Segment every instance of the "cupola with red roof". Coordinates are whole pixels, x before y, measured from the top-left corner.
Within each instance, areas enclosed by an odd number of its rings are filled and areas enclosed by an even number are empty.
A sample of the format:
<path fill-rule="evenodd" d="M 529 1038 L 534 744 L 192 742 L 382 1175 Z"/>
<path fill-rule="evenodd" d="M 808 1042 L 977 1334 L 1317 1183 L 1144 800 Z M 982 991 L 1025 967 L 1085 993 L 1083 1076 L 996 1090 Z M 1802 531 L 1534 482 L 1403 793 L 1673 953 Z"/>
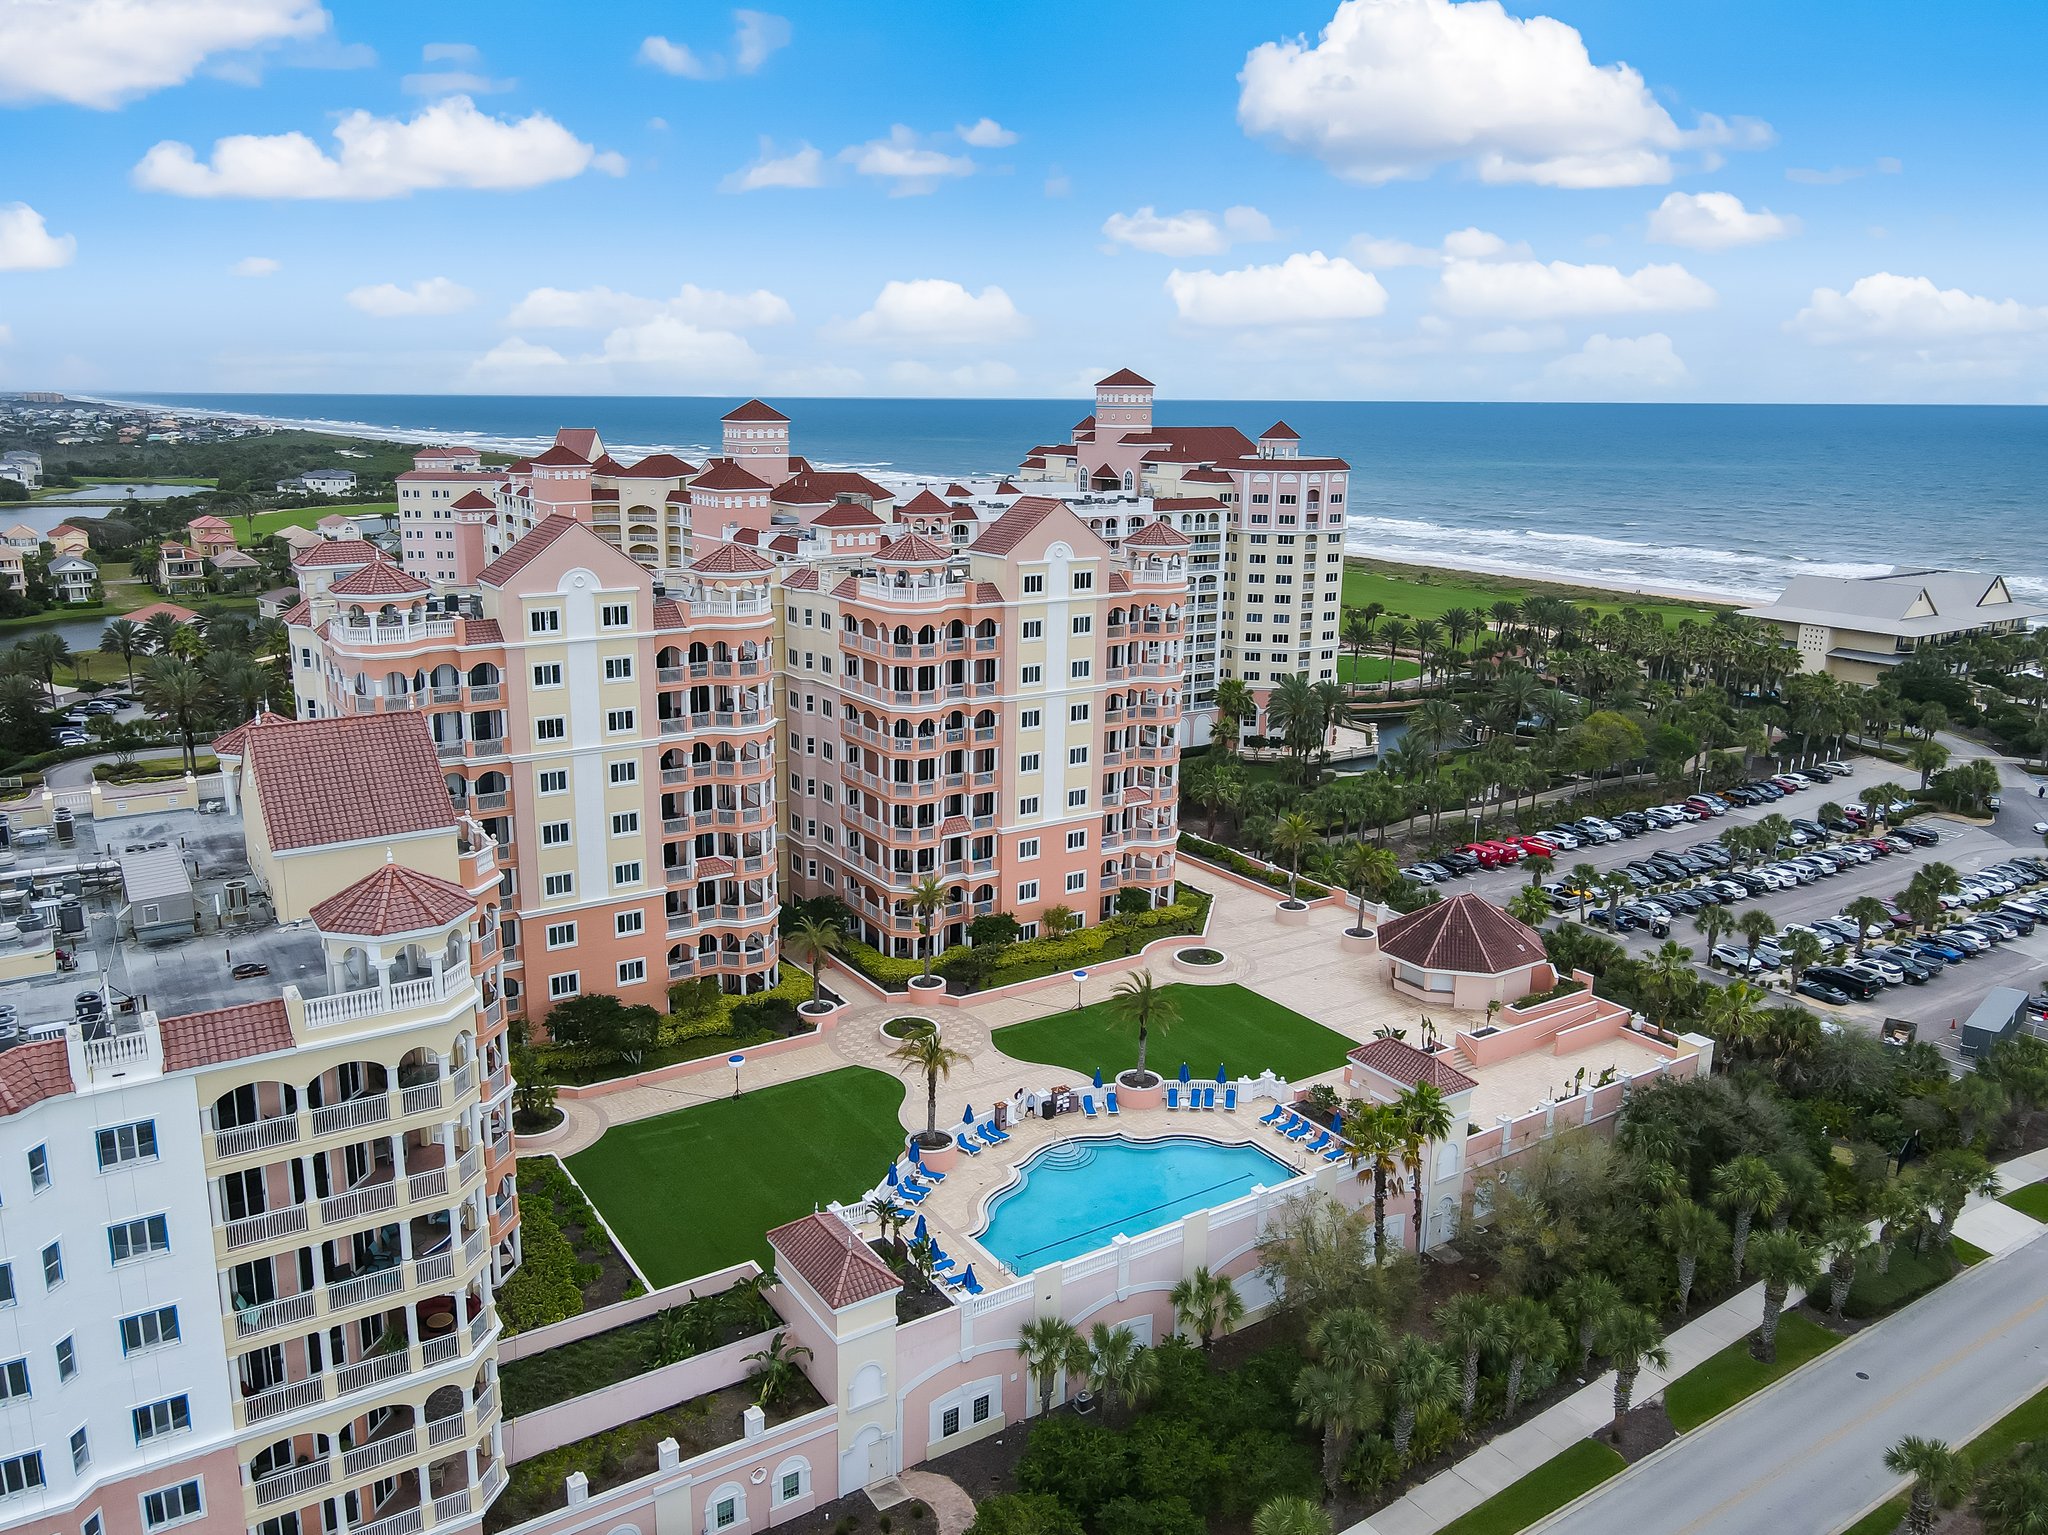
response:
<path fill-rule="evenodd" d="M 724 456 L 742 465 L 771 485 L 780 483 L 793 472 L 790 454 L 791 432 L 789 417 L 755 398 L 726 413 L 722 420 L 722 449 Z"/>
<path fill-rule="evenodd" d="M 1290 458 L 1299 457 L 1300 435 L 1283 421 L 1278 421 L 1261 433 L 1258 442 L 1258 456 L 1268 458 Z"/>
<path fill-rule="evenodd" d="M 1125 367 L 1098 381 L 1095 391 L 1095 409 L 1093 423 L 1093 440 L 1098 443 L 1116 443 L 1131 435 L 1149 431 L 1153 422 L 1154 383 Z"/>

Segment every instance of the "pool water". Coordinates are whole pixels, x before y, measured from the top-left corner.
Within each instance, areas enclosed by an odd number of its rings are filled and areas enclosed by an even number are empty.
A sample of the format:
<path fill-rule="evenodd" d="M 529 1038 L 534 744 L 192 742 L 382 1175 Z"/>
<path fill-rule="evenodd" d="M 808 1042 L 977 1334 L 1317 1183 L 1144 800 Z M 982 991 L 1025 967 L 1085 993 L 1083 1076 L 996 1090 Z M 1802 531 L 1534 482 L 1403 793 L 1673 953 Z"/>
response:
<path fill-rule="evenodd" d="M 1141 1142 L 1115 1137 L 1074 1139 L 1045 1147 L 1019 1166 L 1021 1181 L 994 1197 L 977 1242 L 1019 1276 L 1105 1245 L 1117 1234 L 1132 1236 L 1175 1222 L 1192 1211 L 1233 1201 L 1257 1185 L 1276 1186 L 1297 1176 L 1293 1168 L 1257 1147 L 1182 1136 Z"/>

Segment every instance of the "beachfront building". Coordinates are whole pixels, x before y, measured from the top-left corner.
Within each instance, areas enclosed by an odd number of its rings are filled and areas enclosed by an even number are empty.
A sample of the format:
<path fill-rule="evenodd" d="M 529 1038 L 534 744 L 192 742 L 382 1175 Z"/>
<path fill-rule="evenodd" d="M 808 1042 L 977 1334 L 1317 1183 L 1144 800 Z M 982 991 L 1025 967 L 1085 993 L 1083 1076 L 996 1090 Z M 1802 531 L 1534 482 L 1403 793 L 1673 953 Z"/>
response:
<path fill-rule="evenodd" d="M 1743 616 L 1768 624 L 1797 654 L 1801 672 L 1827 672 L 1843 681 L 1869 686 L 1923 645 L 1943 643 L 1976 635 L 2011 633 L 2048 616 L 2048 605 L 2015 600 L 2003 577 L 1979 572 L 1901 569 L 1877 577 L 1796 576 L 1771 604 L 1742 609 Z"/>
<path fill-rule="evenodd" d="M 505 989 L 513 1009 L 538 1022 L 556 1001 L 590 991 L 664 1008 L 670 981 L 711 975 L 730 992 L 764 990 L 776 979 L 778 896 L 770 563 L 742 548 L 722 546 L 657 592 L 652 575 L 579 520 L 551 515 L 478 573 L 472 592 L 448 597 L 365 542 L 322 542 L 295 563 L 303 599 L 287 616 L 297 713 L 306 718 L 404 713 L 424 719 L 451 804 L 476 816 L 497 842 L 506 877 Z"/>
<path fill-rule="evenodd" d="M 451 809 L 422 719 L 386 716 L 245 725 L 218 740 L 225 805 L 204 814 L 189 781 L 71 807 L 38 789 L 6 806 L 16 831 L 69 814 L 62 840 L 15 846 L 0 953 L 0 993 L 18 1020 L 0 1052 L 0 1531 L 150 1534 L 182 1524 L 281 1535 L 473 1529 L 506 1474 L 496 1389 L 497 1289 L 521 1259 L 496 943 L 499 874 L 490 838 Z M 69 923 L 60 902 L 82 886 L 112 914 Z M 56 931 L 78 970 L 58 970 Z M 29 929 L 46 899 L 56 921 Z"/>
<path fill-rule="evenodd" d="M 958 944 L 975 915 L 1007 911 L 1034 932 L 1048 907 L 1068 910 L 1081 925 L 1100 921 L 1134 890 L 1150 905 L 1171 900 L 1177 823 L 1188 539 L 1157 522 L 1112 551 L 1062 500 L 1021 496 L 961 550 L 916 531 L 903 532 L 849 567 L 820 566 L 783 575 L 780 667 L 785 698 L 790 885 L 800 895 L 837 897 L 857 914 L 865 941 L 893 955 L 913 955 L 919 930 L 909 893 L 923 880 L 939 881 L 948 897 L 933 919 L 936 942 Z"/>
<path fill-rule="evenodd" d="M 496 511 L 493 495 L 503 475 L 485 469 L 474 449 L 441 447 L 422 450 L 414 455 L 413 468 L 395 477 L 399 527 L 399 556 L 408 572 L 441 590 L 471 586 L 487 562 L 486 530 Z"/>
<path fill-rule="evenodd" d="M 1188 686 L 1197 742 L 1209 738 L 1215 682 L 1224 676 L 1244 679 L 1261 707 L 1261 716 L 1245 723 L 1247 734 L 1265 734 L 1264 697 L 1281 676 L 1303 675 L 1313 682 L 1336 681 L 1349 463 L 1339 458 L 1302 455 L 1299 434 L 1277 421 L 1254 441 L 1233 426 L 1177 427 L 1154 421 L 1154 383 L 1125 368 L 1097 382 L 1094 413 L 1074 425 L 1068 442 L 1033 446 L 1017 475 L 1035 490 L 1054 484 L 1114 547 L 1122 535 L 1163 516 L 1195 541 Z"/>

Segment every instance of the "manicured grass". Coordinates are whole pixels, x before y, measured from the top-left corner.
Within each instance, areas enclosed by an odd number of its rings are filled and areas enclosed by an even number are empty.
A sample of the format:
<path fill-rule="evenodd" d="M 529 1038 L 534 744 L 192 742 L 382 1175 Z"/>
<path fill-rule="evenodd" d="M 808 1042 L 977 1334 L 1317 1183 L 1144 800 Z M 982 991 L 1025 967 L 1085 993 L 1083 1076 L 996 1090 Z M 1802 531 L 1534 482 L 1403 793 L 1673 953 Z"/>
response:
<path fill-rule="evenodd" d="M 2044 1180 L 2011 1191 L 1999 1197 L 2001 1202 L 2038 1221 L 2048 1223 L 2048 1180 Z"/>
<path fill-rule="evenodd" d="M 397 503 L 393 501 L 317 505 L 284 509 L 260 513 L 254 519 L 255 533 L 251 535 L 248 519 L 238 516 L 229 519 L 241 547 L 262 541 L 289 527 L 312 528 L 325 517 L 336 514 L 352 517 L 397 516 Z"/>
<path fill-rule="evenodd" d="M 1777 1360 L 1771 1364 L 1762 1363 L 1752 1356 L 1748 1339 L 1735 1342 L 1672 1382 L 1664 1393 L 1664 1406 L 1674 1426 L 1682 1433 L 1687 1432 L 1841 1342 L 1840 1336 L 1794 1312 L 1782 1316 L 1777 1335 Z"/>
<path fill-rule="evenodd" d="M 1582 1440 L 1442 1528 L 1437 1535 L 1513 1535 L 1593 1489 L 1625 1468 L 1625 1461 L 1615 1450 L 1594 1440 Z"/>
<path fill-rule="evenodd" d="M 1347 652 L 1339 656 L 1338 670 L 1339 680 L 1348 683 L 1376 684 L 1385 683 L 1389 674 L 1389 662 L 1384 655 L 1376 656 L 1368 653 L 1356 658 Z M 1392 664 L 1392 674 L 1395 679 L 1405 681 L 1419 676 L 1420 670 L 1418 663 L 1398 658 Z"/>
<path fill-rule="evenodd" d="M 875 1185 L 905 1143 L 897 1112 L 905 1091 L 904 1081 L 866 1068 L 847 1068 L 814 1077 L 777 1084 L 658 1117 L 611 1127 L 595 1145 L 569 1158 L 567 1166 L 654 1285 L 671 1285 L 752 1257 L 767 1264 L 766 1230 L 807 1214 L 827 1200 L 850 1200 Z M 697 1090 L 715 1090 L 718 1075 L 703 1076 Z"/>
<path fill-rule="evenodd" d="M 1489 620 L 1492 604 L 1504 600 L 1519 602 L 1535 594 L 1561 596 L 1580 606 L 1592 606 L 1602 612 L 1617 612 L 1625 606 L 1657 615 L 1670 627 L 1687 618 L 1700 623 L 1711 622 L 1718 608 L 1708 604 L 1693 604 L 1607 592 L 1601 590 L 1456 571 L 1440 571 L 1408 566 L 1378 566 L 1373 569 L 1348 563 L 1342 587 L 1342 601 L 1348 608 L 1379 602 L 1387 612 L 1409 619 L 1438 618 L 1451 609 L 1463 607 Z"/>
<path fill-rule="evenodd" d="M 1908 1499 L 1901 1495 L 1882 1504 L 1844 1531 L 1842 1535 L 1895 1535 L 1904 1520 L 1908 1507 Z"/>
<path fill-rule="evenodd" d="M 1148 1068 L 1174 1076 L 1181 1061 L 1190 1063 L 1194 1078 L 1212 1081 L 1219 1060 L 1233 1075 L 1270 1069 L 1279 1077 L 1296 1080 L 1339 1067 L 1354 1041 L 1238 985 L 1200 986 L 1173 983 L 1160 992 L 1178 1006 L 1178 1019 L 1169 1025 L 1152 1024 L 1148 1040 Z M 1107 1001 L 997 1029 L 992 1037 L 997 1048 L 1013 1058 L 1059 1066 L 1087 1076 L 1099 1068 L 1107 1077 L 1136 1065 L 1136 1028 L 1116 1017 Z"/>
<path fill-rule="evenodd" d="M 1935 1250 L 1923 1255 L 1916 1253 L 1904 1242 L 1895 1249 L 1886 1274 L 1878 1275 L 1870 1262 L 1862 1264 L 1844 1307 L 1847 1315 L 1858 1320 L 1883 1316 L 1951 1279 L 1956 1272 L 1947 1255 Z M 1967 1266 L 1983 1259 L 1983 1251 L 1958 1240 L 1953 1243 L 1955 1260 Z"/>

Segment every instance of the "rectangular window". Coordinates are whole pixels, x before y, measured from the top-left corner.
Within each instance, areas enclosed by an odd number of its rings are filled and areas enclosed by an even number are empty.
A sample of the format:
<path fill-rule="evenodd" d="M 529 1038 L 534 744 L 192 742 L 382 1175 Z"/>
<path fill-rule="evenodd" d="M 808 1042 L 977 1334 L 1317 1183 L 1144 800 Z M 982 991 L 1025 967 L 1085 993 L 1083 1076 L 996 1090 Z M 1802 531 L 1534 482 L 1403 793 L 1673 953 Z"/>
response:
<path fill-rule="evenodd" d="M 637 783 L 637 761 L 632 759 L 625 759 L 612 762 L 608 765 L 609 782 L 614 786 L 629 785 Z"/>
<path fill-rule="evenodd" d="M 27 1151 L 27 1163 L 30 1185 L 33 1192 L 39 1194 L 50 1187 L 51 1177 L 46 1146 L 39 1145 Z"/>
<path fill-rule="evenodd" d="M 1088 659 L 1074 660 L 1070 665 L 1070 677 L 1075 680 L 1086 680 L 1092 675 L 1092 661 Z"/>
<path fill-rule="evenodd" d="M 611 832 L 613 836 L 629 836 L 637 833 L 639 829 L 639 812 L 630 812 L 616 813 L 611 816 Z"/>
<path fill-rule="evenodd" d="M 561 632 L 561 612 L 556 609 L 537 609 L 529 612 L 529 634 L 549 634 Z"/>
<path fill-rule="evenodd" d="M 546 947 L 551 950 L 572 947 L 577 941 L 577 925 L 572 922 L 548 924 L 545 930 L 545 939 Z"/>
<path fill-rule="evenodd" d="M 538 791 L 544 795 L 560 794 L 568 792 L 568 775 L 566 769 L 543 770 L 538 775 Z"/>
<path fill-rule="evenodd" d="M 625 937 L 641 933 L 644 929 L 644 914 L 638 910 L 632 910 L 615 914 L 615 936 Z"/>
<path fill-rule="evenodd" d="M 564 717 L 542 717 L 535 721 L 535 734 L 538 741 L 558 741 L 566 738 L 566 722 Z"/>
<path fill-rule="evenodd" d="M 1072 573 L 1072 590 L 1078 592 L 1093 590 L 1093 572 L 1088 570 L 1079 570 Z"/>
<path fill-rule="evenodd" d="M 39 1450 L 0 1460 L 0 1498 L 20 1494 L 40 1488 L 44 1485 L 42 1458 Z"/>
<path fill-rule="evenodd" d="M 1036 881 L 1028 881 L 1019 884 L 1017 888 L 1019 902 L 1026 902 L 1035 901 L 1038 897 L 1040 884 Z"/>
<path fill-rule="evenodd" d="M 566 873 L 547 874 L 544 878 L 544 895 L 549 898 L 557 898 L 569 896 L 574 893 L 574 874 Z"/>
<path fill-rule="evenodd" d="M 1090 705 L 1085 702 L 1070 705 L 1069 716 L 1071 722 L 1087 722 L 1090 718 Z"/>
<path fill-rule="evenodd" d="M 1084 614 L 1075 616 L 1072 621 L 1072 633 L 1076 636 L 1085 636 L 1092 633 L 1092 616 Z"/>
<path fill-rule="evenodd" d="M 601 625 L 607 628 L 625 628 L 631 625 L 631 607 L 629 603 L 608 603 L 601 606 Z"/>
<path fill-rule="evenodd" d="M 961 1431 L 961 1409 L 956 1406 L 943 1410 L 941 1422 L 941 1437 L 956 1435 Z"/>
<path fill-rule="evenodd" d="M 1040 856 L 1040 840 L 1036 838 L 1022 839 L 1018 844 L 1017 856 L 1020 861 L 1035 859 Z"/>
<path fill-rule="evenodd" d="M 1036 685 L 1042 681 L 1042 667 L 1034 664 L 1021 667 L 1021 682 L 1025 685 Z"/>
<path fill-rule="evenodd" d="M 550 976 L 548 984 L 550 998 L 556 1000 L 578 995 L 580 991 L 580 976 L 578 972 L 569 972 Z"/>
<path fill-rule="evenodd" d="M 1069 808 L 1077 808 L 1087 805 L 1087 791 L 1083 789 L 1069 790 L 1067 801 Z"/>
<path fill-rule="evenodd" d="M 1027 574 L 1023 579 L 1023 593 L 1028 594 L 1042 594 L 1044 590 L 1044 576 L 1040 574 Z"/>
<path fill-rule="evenodd" d="M 67 1382 L 76 1375 L 78 1370 L 74 1339 L 68 1335 L 54 1346 L 60 1382 Z"/>
<path fill-rule="evenodd" d="M 62 1285 L 64 1281 L 64 1269 L 60 1243 L 53 1242 L 44 1247 L 41 1254 L 46 1290 L 52 1290 Z"/>
<path fill-rule="evenodd" d="M 1027 641 L 1043 639 L 1043 624 L 1041 620 L 1025 620 L 1022 625 L 1022 638 Z"/>
<path fill-rule="evenodd" d="M 630 709 L 615 709 L 607 712 L 607 731 L 614 734 L 631 733 L 635 727 L 636 710 Z"/>
<path fill-rule="evenodd" d="M 131 1415 L 136 1442 L 140 1444 L 175 1433 L 188 1431 L 191 1426 L 188 1396 L 180 1394 L 156 1402 L 135 1407 Z"/>
<path fill-rule="evenodd" d="M 992 1412 L 991 1399 L 990 1395 L 985 1394 L 975 1398 L 972 1404 L 971 1421 L 977 1424 L 987 1421 L 990 1417 Z"/>
<path fill-rule="evenodd" d="M 81 1524 L 80 1535 L 104 1535 L 104 1523 L 100 1513 L 96 1511 Z"/>
<path fill-rule="evenodd" d="M 571 840 L 571 823 L 567 821 L 543 822 L 540 828 L 543 846 L 556 846 L 567 845 Z"/>
<path fill-rule="evenodd" d="M 0 1401 L 25 1398 L 31 1395 L 27 1361 L 23 1358 L 0 1362 Z"/>
<path fill-rule="evenodd" d="M 1065 886 L 1066 891 L 1070 893 L 1084 890 L 1086 885 L 1086 873 L 1081 871 L 1070 872 L 1066 877 Z"/>
<path fill-rule="evenodd" d="M 1026 753 L 1019 758 L 1019 771 L 1023 773 L 1033 773 L 1039 771 L 1041 767 L 1041 756 L 1037 753 Z"/>
<path fill-rule="evenodd" d="M 780 1484 L 780 1496 L 782 1501 L 787 1502 L 798 1498 L 801 1494 L 801 1473 L 792 1471 L 784 1474 Z"/>
<path fill-rule="evenodd" d="M 1040 801 L 1038 796 L 1029 796 L 1019 799 L 1019 817 L 1027 817 L 1039 814 Z"/>
<path fill-rule="evenodd" d="M 638 861 L 616 863 L 612 869 L 612 882 L 615 887 L 638 885 L 642 879 L 642 864 Z"/>
<path fill-rule="evenodd" d="M 617 968 L 618 984 L 625 985 L 642 983 L 645 979 L 646 967 L 644 958 L 620 962 Z"/>
<path fill-rule="evenodd" d="M 605 657 L 604 665 L 606 681 L 631 680 L 634 674 L 633 660 L 631 656 Z"/>
<path fill-rule="evenodd" d="M 70 1449 L 75 1474 L 82 1474 L 91 1463 L 91 1459 L 87 1429 L 81 1426 L 70 1435 Z"/>
<path fill-rule="evenodd" d="M 1084 765 L 1089 759 L 1089 748 L 1084 745 L 1069 748 L 1069 766 Z"/>
<path fill-rule="evenodd" d="M 560 663 L 534 664 L 532 671 L 534 688 L 551 688 L 563 686 L 563 672 Z"/>
<path fill-rule="evenodd" d="M 158 1153 L 154 1122 L 148 1120 L 101 1129 L 96 1133 L 99 1165 L 102 1171 L 130 1162 L 156 1159 Z"/>
<path fill-rule="evenodd" d="M 1037 709 L 1021 711 L 1019 718 L 1020 729 L 1033 730 L 1040 728 L 1041 722 L 1041 711 Z"/>
<path fill-rule="evenodd" d="M 713 1528 L 718 1529 L 727 1529 L 738 1522 L 737 1499 L 729 1497 L 719 1501 L 713 1508 Z"/>
<path fill-rule="evenodd" d="M 181 1337 L 178 1312 L 175 1305 L 124 1317 L 119 1324 L 124 1354 L 133 1354 L 177 1343 Z"/>
<path fill-rule="evenodd" d="M 195 1479 L 146 1493 L 141 1501 L 146 1529 L 155 1531 L 202 1517 L 204 1506 L 200 1480 Z"/>
<path fill-rule="evenodd" d="M 116 1265 L 169 1250 L 167 1218 L 159 1214 L 107 1227 L 111 1260 Z"/>
<path fill-rule="evenodd" d="M 1088 834 L 1086 830 L 1072 830 L 1067 835 L 1067 850 L 1072 851 L 1086 850 Z"/>

